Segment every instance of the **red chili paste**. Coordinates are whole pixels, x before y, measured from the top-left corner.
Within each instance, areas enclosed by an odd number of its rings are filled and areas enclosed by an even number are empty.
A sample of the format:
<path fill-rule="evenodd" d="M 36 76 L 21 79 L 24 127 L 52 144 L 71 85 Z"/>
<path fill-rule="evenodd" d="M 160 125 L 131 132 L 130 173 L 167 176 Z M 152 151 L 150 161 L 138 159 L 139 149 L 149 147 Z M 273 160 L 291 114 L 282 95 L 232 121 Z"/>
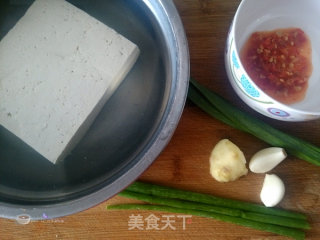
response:
<path fill-rule="evenodd" d="M 244 67 L 250 77 L 266 94 L 283 103 L 290 104 L 300 101 L 304 98 L 308 85 L 308 80 L 312 72 L 311 49 L 311 44 L 309 39 L 305 33 L 299 28 L 288 28 L 286 29 L 279 29 L 271 31 L 257 32 L 253 33 L 247 41 L 241 51 L 240 57 Z"/>

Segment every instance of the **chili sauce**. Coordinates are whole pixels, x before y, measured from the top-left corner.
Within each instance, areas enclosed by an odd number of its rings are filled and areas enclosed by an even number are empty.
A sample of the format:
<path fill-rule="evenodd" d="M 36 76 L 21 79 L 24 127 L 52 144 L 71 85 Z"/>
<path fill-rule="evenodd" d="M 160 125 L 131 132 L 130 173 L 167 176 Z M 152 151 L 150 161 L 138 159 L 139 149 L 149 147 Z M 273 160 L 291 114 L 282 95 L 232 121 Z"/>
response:
<path fill-rule="evenodd" d="M 278 29 L 271 31 L 256 32 L 251 35 L 241 50 L 240 57 L 244 67 L 251 79 L 267 94 L 273 98 L 285 104 L 292 104 L 300 101 L 304 99 L 308 85 L 308 81 L 312 73 L 311 46 L 310 40 L 303 30 L 296 28 L 288 28 L 284 29 Z"/>

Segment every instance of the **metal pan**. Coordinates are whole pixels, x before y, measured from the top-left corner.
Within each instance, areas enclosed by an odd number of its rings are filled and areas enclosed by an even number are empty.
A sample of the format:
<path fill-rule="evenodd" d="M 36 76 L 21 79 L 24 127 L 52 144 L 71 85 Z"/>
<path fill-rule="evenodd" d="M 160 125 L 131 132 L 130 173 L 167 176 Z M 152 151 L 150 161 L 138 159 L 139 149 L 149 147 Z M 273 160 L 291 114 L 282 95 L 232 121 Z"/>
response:
<path fill-rule="evenodd" d="M 141 53 L 137 62 L 123 83 L 107 103 L 86 135 L 68 157 L 55 165 L 43 158 L 6 130 L 0 126 L 0 217 L 15 219 L 25 219 L 30 220 L 47 219 L 72 214 L 93 206 L 113 196 L 135 180 L 158 156 L 170 139 L 177 125 L 183 109 L 187 92 L 189 73 L 189 57 L 187 43 L 183 27 L 178 14 L 172 1 L 166 0 L 70 0 L 68 1 L 114 29 L 139 46 Z M 33 1 L 23 0 L 6 0 L 0 2 L 0 40 L 24 13 Z"/>

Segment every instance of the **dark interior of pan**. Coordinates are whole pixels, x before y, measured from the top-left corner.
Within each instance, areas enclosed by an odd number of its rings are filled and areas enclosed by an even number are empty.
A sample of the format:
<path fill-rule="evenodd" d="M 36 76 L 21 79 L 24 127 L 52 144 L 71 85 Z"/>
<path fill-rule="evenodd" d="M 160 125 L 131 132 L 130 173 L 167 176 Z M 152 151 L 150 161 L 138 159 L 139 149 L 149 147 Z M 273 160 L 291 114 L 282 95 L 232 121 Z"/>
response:
<path fill-rule="evenodd" d="M 167 47 L 170 43 L 160 22 L 163 16 L 158 17 L 152 12 L 144 1 L 120 0 L 68 0 L 73 4 L 112 28 L 139 46 L 141 52 L 137 62 L 123 83 L 106 104 L 85 136 L 72 152 L 63 160 L 54 165 L 14 136 L 4 128 L 0 126 L 0 205 L 5 203 L 27 206 L 49 205 L 74 200 L 91 194 L 114 182 L 137 165 L 157 140 L 165 122 L 170 118 L 168 114 L 170 105 L 174 98 L 175 87 L 173 83 L 175 77 L 173 61 L 171 56 L 174 45 Z M 0 40 L 9 31 L 32 3 L 32 0 L 2 0 L 0 4 Z M 159 152 L 155 151 L 154 156 L 149 157 L 148 161 L 152 161 Z M 178 115 L 182 110 L 177 110 Z"/>

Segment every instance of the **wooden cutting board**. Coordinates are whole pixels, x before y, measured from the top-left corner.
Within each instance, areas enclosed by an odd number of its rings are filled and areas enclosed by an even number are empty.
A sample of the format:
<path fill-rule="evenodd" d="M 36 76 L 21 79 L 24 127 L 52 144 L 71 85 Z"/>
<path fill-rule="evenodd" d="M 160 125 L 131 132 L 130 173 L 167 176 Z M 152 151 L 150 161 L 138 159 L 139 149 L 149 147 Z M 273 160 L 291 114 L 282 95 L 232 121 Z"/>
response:
<path fill-rule="evenodd" d="M 253 240 L 261 239 L 278 240 L 286 238 L 272 234 L 210 219 L 162 212 L 134 211 L 105 211 L 105 207 L 109 204 L 136 202 L 117 196 L 93 208 L 74 215 L 46 221 L 32 222 L 27 225 L 20 225 L 12 220 L 0 219 L 0 239 L 130 239 L 176 239 Z M 234 129 L 210 117 L 188 101 L 175 134 L 169 144 L 148 170 L 141 176 L 140 180 L 236 199 L 260 203 L 259 195 L 264 175 L 251 173 L 234 182 L 228 183 L 218 183 L 209 175 L 209 156 L 213 147 L 220 139 L 228 138 L 240 147 L 248 160 L 257 151 L 268 145 L 254 137 Z M 271 120 L 256 114 L 243 104 L 235 94 L 227 80 L 224 68 L 224 48 L 229 26 L 240 0 L 174 0 L 184 24 L 189 43 L 191 66 L 191 76 L 220 94 L 240 108 L 255 115 L 279 129 L 307 140 L 320 146 L 320 121 L 300 123 L 288 123 Z M 320 240 L 320 168 L 290 156 L 273 171 L 285 181 L 286 194 L 279 207 L 307 213 L 312 229 L 305 232 L 307 239 Z M 152 226 L 152 220 L 158 224 Z M 135 226 L 134 221 L 139 224 Z"/>

